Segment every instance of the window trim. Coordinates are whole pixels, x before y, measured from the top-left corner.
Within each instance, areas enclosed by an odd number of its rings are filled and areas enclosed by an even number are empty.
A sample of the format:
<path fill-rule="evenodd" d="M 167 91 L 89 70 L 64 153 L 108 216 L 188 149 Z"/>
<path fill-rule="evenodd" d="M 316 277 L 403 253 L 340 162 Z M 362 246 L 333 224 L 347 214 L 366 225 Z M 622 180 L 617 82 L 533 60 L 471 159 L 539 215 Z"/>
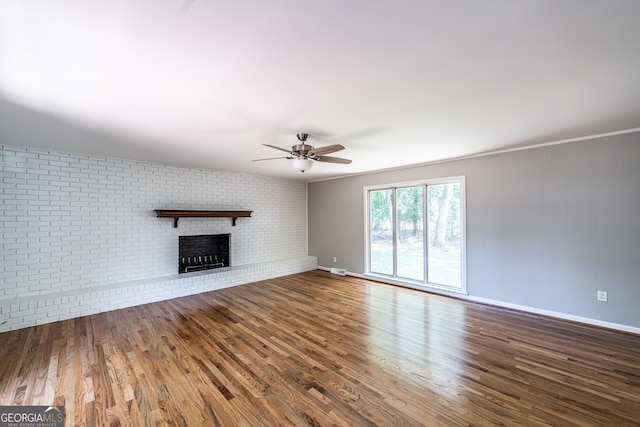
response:
<path fill-rule="evenodd" d="M 468 294 L 467 285 L 466 231 L 466 177 L 463 175 L 421 180 L 372 185 L 363 187 L 364 208 L 364 248 L 364 261 L 365 271 L 363 276 L 379 281 L 415 289 L 430 291 L 449 292 L 457 294 Z M 396 253 L 397 249 L 394 237 L 394 276 L 371 272 L 370 221 L 370 208 L 369 191 L 404 188 L 413 186 L 446 184 L 455 183 L 460 185 L 460 226 L 461 230 L 460 265 L 460 287 L 450 286 L 424 281 L 419 281 L 397 277 Z M 425 278 L 428 278 L 427 271 L 428 254 L 425 253 Z M 397 205 L 394 199 L 394 217 L 396 214 Z M 423 209 L 427 210 L 426 201 Z M 425 211 L 424 219 L 428 218 Z M 394 227 L 394 236 L 396 232 Z"/>

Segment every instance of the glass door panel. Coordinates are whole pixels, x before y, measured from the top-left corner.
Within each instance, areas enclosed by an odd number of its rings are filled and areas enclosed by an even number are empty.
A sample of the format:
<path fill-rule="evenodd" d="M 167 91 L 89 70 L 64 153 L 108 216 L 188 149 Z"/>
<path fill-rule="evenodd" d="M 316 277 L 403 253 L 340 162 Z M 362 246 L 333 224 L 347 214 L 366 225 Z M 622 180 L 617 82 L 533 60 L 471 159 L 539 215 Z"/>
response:
<path fill-rule="evenodd" d="M 425 276 L 424 247 L 424 229 L 423 225 L 424 221 L 424 186 L 401 188 L 396 190 L 397 217 L 396 224 L 397 254 L 397 276 L 413 280 L 424 281 Z"/>
<path fill-rule="evenodd" d="M 461 239 L 460 184 L 456 183 L 430 185 L 427 187 L 428 197 L 428 282 L 438 284 L 457 287 L 461 287 L 461 256 L 462 252 Z"/>
<path fill-rule="evenodd" d="M 385 189 L 383 190 L 370 191 L 369 196 L 370 204 L 369 208 L 370 264 L 370 272 L 375 273 L 389 275 L 394 275 L 394 254 L 393 193 L 393 189 Z"/>

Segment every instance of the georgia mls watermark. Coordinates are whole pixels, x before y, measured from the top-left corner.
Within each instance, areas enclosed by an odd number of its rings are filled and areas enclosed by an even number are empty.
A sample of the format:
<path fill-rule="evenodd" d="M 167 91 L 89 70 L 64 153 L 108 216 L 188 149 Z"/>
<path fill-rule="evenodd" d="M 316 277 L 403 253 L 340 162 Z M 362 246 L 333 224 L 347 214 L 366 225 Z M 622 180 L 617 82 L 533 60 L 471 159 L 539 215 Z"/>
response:
<path fill-rule="evenodd" d="M 64 406 L 0 406 L 0 427 L 64 427 L 65 416 L 64 411 Z"/>

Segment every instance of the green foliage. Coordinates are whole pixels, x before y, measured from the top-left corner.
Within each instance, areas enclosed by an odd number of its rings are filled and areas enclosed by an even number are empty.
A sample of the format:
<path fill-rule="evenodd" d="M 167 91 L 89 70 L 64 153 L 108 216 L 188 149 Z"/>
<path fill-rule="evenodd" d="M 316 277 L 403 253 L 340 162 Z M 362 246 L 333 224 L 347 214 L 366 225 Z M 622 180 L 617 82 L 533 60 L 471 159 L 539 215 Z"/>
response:
<path fill-rule="evenodd" d="M 449 241 L 459 238 L 460 232 L 460 184 L 453 184 L 453 196 L 449 205 L 447 220 L 447 228 L 446 239 Z M 448 184 L 441 184 L 437 185 L 428 185 L 428 215 L 430 231 L 432 233 L 439 214 L 439 203 L 444 194 L 444 186 Z"/>
<path fill-rule="evenodd" d="M 372 230 L 380 232 L 381 231 L 390 231 L 392 225 L 388 203 L 388 201 L 392 196 L 392 189 L 386 189 L 382 190 L 377 190 L 369 192 L 370 204 L 370 225 Z"/>
<path fill-rule="evenodd" d="M 396 188 L 396 208 L 399 237 L 415 236 L 422 232 L 424 227 L 424 202 L 425 186 L 417 186 L 413 187 Z M 380 233 L 391 234 L 393 223 L 391 217 L 393 210 L 393 189 L 374 190 L 369 192 L 370 208 L 370 222 L 371 230 Z M 460 185 L 454 184 L 454 193 L 449 207 L 447 219 L 447 240 L 454 240 L 458 238 L 460 233 Z M 444 184 L 437 184 L 427 186 L 427 211 L 430 227 L 437 221 L 439 204 L 444 192 Z"/>
<path fill-rule="evenodd" d="M 397 198 L 397 216 L 399 235 L 401 239 L 410 236 L 416 236 L 421 232 L 423 223 L 424 201 L 424 186 L 400 188 L 396 190 Z"/>

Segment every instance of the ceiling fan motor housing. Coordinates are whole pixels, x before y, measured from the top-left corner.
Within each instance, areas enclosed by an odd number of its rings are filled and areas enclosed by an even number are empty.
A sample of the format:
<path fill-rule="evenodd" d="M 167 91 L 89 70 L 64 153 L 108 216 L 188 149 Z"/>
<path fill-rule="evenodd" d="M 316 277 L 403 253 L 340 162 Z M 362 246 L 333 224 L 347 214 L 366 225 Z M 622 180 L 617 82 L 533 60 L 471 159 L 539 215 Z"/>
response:
<path fill-rule="evenodd" d="M 306 158 L 309 151 L 313 150 L 314 147 L 310 145 L 304 144 L 300 144 L 292 147 L 292 154 L 297 156 L 300 157 Z"/>

